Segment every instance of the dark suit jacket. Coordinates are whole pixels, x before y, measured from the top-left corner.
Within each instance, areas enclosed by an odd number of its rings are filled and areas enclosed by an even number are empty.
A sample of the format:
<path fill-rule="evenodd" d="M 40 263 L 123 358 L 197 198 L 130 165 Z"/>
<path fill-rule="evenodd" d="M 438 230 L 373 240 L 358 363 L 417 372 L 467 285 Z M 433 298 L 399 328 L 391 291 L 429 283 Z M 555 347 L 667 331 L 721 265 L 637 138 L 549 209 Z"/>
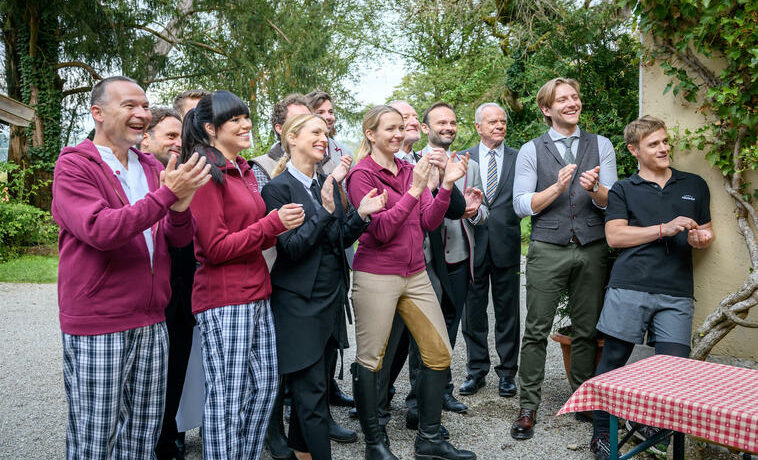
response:
<path fill-rule="evenodd" d="M 271 271 L 271 280 L 274 291 L 283 290 L 298 295 L 286 295 L 287 301 L 275 304 L 276 292 L 272 296 L 272 310 L 274 314 L 280 359 L 281 373 L 288 373 L 308 366 L 319 358 L 330 335 L 334 330 L 341 348 L 347 347 L 347 333 L 345 321 L 345 313 L 349 314 L 347 293 L 349 278 L 349 267 L 343 250 L 339 250 L 340 270 L 340 283 L 329 292 L 315 292 L 314 286 L 323 254 L 330 247 L 345 248 L 352 245 L 368 225 L 352 207 L 347 213 L 341 205 L 339 184 L 334 186 L 335 213 L 331 214 L 312 200 L 310 194 L 297 179 L 286 170 L 263 187 L 262 195 L 269 211 L 287 203 L 302 203 L 306 219 L 301 226 L 280 235 L 277 242 L 277 258 Z M 340 289 L 338 302 L 341 311 L 335 312 L 333 303 L 328 305 L 317 305 L 309 299 L 325 298 Z M 325 177 L 320 175 L 319 182 L 323 184 Z"/>
<path fill-rule="evenodd" d="M 450 295 L 452 290 L 447 273 L 447 268 L 444 256 L 444 243 L 442 240 L 442 224 L 431 232 L 428 232 L 430 249 L 432 255 L 430 263 L 431 268 L 437 276 L 441 288 Z M 463 195 L 457 187 L 452 187 L 449 205 L 445 217 L 451 219 L 461 219 L 465 211 L 465 199 Z M 418 152 L 413 152 L 417 162 L 421 157 Z M 433 286 L 436 292 L 438 287 L 434 285 L 436 280 L 432 279 Z M 432 193 L 436 196 L 438 189 Z"/>
<path fill-rule="evenodd" d="M 437 276 L 442 290 L 452 296 L 452 289 L 447 272 L 447 266 L 445 262 L 444 251 L 444 243 L 442 239 L 442 233 L 443 223 L 433 231 L 428 233 L 429 237 L 430 251 L 432 256 L 430 261 L 431 267 Z M 464 196 L 456 186 L 452 187 L 450 202 L 445 217 L 449 219 L 461 219 L 465 211 L 466 204 Z"/>
<path fill-rule="evenodd" d="M 476 241 L 474 266 L 479 266 L 483 263 L 485 255 L 489 252 L 494 265 L 501 268 L 513 266 L 520 264 L 520 250 L 521 244 L 520 219 L 515 213 L 512 202 L 513 194 L 513 184 L 517 151 L 506 146 L 504 150 L 503 164 L 499 182 L 493 199 L 490 203 L 485 194 L 484 201 L 489 210 L 489 219 L 483 225 L 474 226 L 474 235 Z M 471 158 L 481 164 L 487 165 L 488 158 L 479 159 L 479 144 L 478 144 L 461 154 L 469 153 Z M 486 191 L 486 174 L 482 179 Z"/>

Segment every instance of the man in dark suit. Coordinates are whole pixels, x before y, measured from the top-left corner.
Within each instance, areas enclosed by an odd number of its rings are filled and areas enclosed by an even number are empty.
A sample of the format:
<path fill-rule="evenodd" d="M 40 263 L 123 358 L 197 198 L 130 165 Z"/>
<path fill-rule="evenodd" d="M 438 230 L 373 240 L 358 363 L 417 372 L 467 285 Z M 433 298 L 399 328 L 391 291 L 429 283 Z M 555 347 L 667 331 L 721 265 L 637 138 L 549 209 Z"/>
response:
<path fill-rule="evenodd" d="M 512 201 L 512 192 L 517 151 L 505 146 L 506 118 L 504 110 L 495 103 L 485 103 L 478 107 L 475 113 L 476 128 L 481 140 L 479 144 L 466 151 L 479 165 L 484 189 L 484 203 L 489 211 L 489 218 L 486 224 L 474 227 L 475 248 L 473 284 L 468 293 L 462 323 L 462 330 L 467 350 L 467 378 L 459 390 L 460 395 L 473 395 L 483 386 L 490 367 L 488 344 L 488 321 L 487 310 L 491 283 L 495 323 L 495 346 L 500 362 L 494 368 L 499 377 L 499 395 L 505 397 L 513 397 L 516 393 L 515 377 L 517 370 L 520 325 L 519 310 L 520 219 L 514 212 Z"/>
<path fill-rule="evenodd" d="M 482 184 L 479 167 L 476 162 L 469 161 L 468 170 L 465 176 L 457 181 L 455 189 L 464 196 L 465 208 L 463 213 L 452 217 L 447 213 L 443 225 L 428 233 L 428 245 L 425 241 L 424 251 L 429 277 L 438 299 L 444 316 L 450 343 L 454 347 L 470 280 L 473 275 L 474 233 L 473 226 L 482 224 L 487 218 L 487 209 L 482 204 Z M 450 148 L 457 134 L 457 120 L 453 109 L 448 103 L 438 102 L 429 107 L 423 115 L 421 129 L 428 137 L 428 144 L 421 152 L 422 156 L 436 154 L 446 159 L 450 154 Z M 412 386 L 406 402 L 408 409 L 406 417 L 406 426 L 411 429 L 417 422 L 414 377 L 416 370 L 420 368 L 420 358 L 416 346 L 412 342 L 409 363 L 409 374 Z M 443 409 L 452 412 L 462 413 L 467 411 L 467 407 L 453 396 L 452 377 L 449 373 L 445 392 L 443 396 Z"/>
<path fill-rule="evenodd" d="M 165 310 L 169 344 L 167 372 L 166 400 L 161 431 L 155 450 L 157 460 L 183 460 L 185 451 L 185 434 L 178 432 L 176 417 L 183 390 L 192 344 L 193 330 L 195 322 L 191 307 L 191 297 L 196 263 L 193 243 L 181 248 L 168 248 L 171 261 L 171 274 L 170 279 L 172 295 Z M 165 166 L 173 153 L 180 154 L 182 119 L 180 113 L 172 109 L 150 107 L 152 118 L 140 144 L 140 150 L 150 153 Z M 181 107 L 194 108 L 190 95 L 205 94 L 202 89 L 181 93 L 177 98 Z"/>

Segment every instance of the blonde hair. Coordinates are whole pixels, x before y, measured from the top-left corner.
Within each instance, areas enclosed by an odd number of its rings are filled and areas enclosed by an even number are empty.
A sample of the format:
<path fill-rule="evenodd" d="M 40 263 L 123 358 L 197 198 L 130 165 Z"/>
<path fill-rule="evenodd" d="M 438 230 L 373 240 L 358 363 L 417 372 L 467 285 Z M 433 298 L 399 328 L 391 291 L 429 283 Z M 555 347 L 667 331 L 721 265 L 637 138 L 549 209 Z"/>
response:
<path fill-rule="evenodd" d="M 377 105 L 368 110 L 364 116 L 362 124 L 362 131 L 364 135 L 355 153 L 355 162 L 356 164 L 365 157 L 372 152 L 371 143 L 366 135 L 366 131 L 376 131 L 378 127 L 380 119 L 384 114 L 391 113 L 397 113 L 402 119 L 402 115 L 398 110 L 391 106 L 385 105 Z"/>
<path fill-rule="evenodd" d="M 282 127 L 282 130 L 280 140 L 284 153 L 276 165 L 272 173 L 272 178 L 275 177 L 281 173 L 286 169 L 286 164 L 291 158 L 290 146 L 287 140 L 287 135 L 291 133 L 295 135 L 298 135 L 305 125 L 307 123 L 313 119 L 319 119 L 323 121 L 323 118 L 317 115 L 310 113 L 306 114 L 299 114 L 287 119 Z"/>
<path fill-rule="evenodd" d="M 541 109 L 544 107 L 550 107 L 555 100 L 555 95 L 557 87 L 562 84 L 566 84 L 572 87 L 578 93 L 580 93 L 580 85 L 576 80 L 569 78 L 557 77 L 544 84 L 539 90 L 536 97 L 536 101 L 541 114 Z M 551 117 L 543 115 L 544 122 L 549 126 L 552 126 L 552 121 Z"/>
<path fill-rule="evenodd" d="M 638 146 L 640 141 L 647 136 L 661 129 L 666 130 L 666 126 L 664 121 L 658 118 L 649 115 L 645 115 L 633 121 L 626 126 L 624 130 L 624 139 L 626 144 Z"/>

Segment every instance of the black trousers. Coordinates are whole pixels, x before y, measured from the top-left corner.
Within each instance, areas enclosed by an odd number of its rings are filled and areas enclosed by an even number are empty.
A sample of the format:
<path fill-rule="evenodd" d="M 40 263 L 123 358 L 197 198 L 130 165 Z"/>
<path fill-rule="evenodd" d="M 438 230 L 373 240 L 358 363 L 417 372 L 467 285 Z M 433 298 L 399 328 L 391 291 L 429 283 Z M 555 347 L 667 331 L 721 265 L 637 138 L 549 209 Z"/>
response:
<path fill-rule="evenodd" d="M 490 284 L 492 288 L 492 299 L 495 318 L 495 346 L 500 362 L 494 368 L 499 377 L 515 377 L 517 373 L 520 342 L 519 272 L 519 265 L 502 268 L 494 265 L 490 252 L 487 251 L 484 261 L 474 269 L 474 280 L 468 294 L 462 321 L 462 333 L 466 343 L 468 376 L 475 379 L 483 378 L 490 370 L 490 357 L 488 347 L 488 334 L 489 328 L 487 310 L 489 302 Z"/>
<path fill-rule="evenodd" d="M 309 367 L 286 375 L 285 377 L 292 394 L 292 402 L 288 438 L 288 444 L 292 449 L 302 452 L 309 452 L 314 460 L 331 459 L 331 448 L 329 436 L 329 425 L 328 386 L 331 379 L 330 364 L 333 356 L 337 354 L 337 341 L 330 338 L 321 357 Z"/>
<path fill-rule="evenodd" d="M 166 395 L 164 416 L 160 435 L 156 448 L 156 454 L 159 458 L 171 458 L 179 454 L 175 442 L 178 435 L 177 425 L 175 420 L 182 392 L 192 344 L 194 322 L 189 301 L 183 302 L 182 298 L 191 298 L 187 296 L 182 296 L 182 292 L 175 292 L 166 309 L 166 324 L 169 340 Z"/>
<path fill-rule="evenodd" d="M 447 265 L 448 276 L 451 288 L 450 294 L 442 288 L 441 293 L 440 304 L 445 321 L 449 340 L 452 347 L 455 346 L 458 331 L 463 313 L 469 287 L 469 260 L 467 259 L 462 262 Z M 410 390 L 406 400 L 406 406 L 411 410 L 415 410 L 417 406 L 416 395 L 416 377 L 422 365 L 419 349 L 411 336 L 409 351 L 409 368 Z M 452 393 L 453 389 L 452 375 L 449 367 L 447 373 L 447 381 L 445 392 Z"/>

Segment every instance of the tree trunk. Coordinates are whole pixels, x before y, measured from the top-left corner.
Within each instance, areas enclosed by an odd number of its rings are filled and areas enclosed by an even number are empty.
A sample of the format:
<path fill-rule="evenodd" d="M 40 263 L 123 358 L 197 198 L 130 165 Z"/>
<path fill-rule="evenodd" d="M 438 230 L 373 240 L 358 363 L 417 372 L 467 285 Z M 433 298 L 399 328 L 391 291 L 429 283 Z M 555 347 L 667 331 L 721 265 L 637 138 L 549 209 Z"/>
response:
<path fill-rule="evenodd" d="M 60 150 L 61 132 L 62 81 L 57 74 L 56 65 L 59 59 L 58 24 L 56 13 L 44 8 L 41 2 L 31 2 L 22 8 L 8 8 L 5 22 L 11 30 L 3 33 L 6 56 L 6 80 L 10 96 L 35 108 L 35 117 L 29 127 L 12 127 L 9 151 L 9 162 L 18 165 L 18 169 L 9 175 L 10 193 L 16 199 L 28 202 L 45 210 L 50 210 L 51 199 L 52 167 Z"/>

